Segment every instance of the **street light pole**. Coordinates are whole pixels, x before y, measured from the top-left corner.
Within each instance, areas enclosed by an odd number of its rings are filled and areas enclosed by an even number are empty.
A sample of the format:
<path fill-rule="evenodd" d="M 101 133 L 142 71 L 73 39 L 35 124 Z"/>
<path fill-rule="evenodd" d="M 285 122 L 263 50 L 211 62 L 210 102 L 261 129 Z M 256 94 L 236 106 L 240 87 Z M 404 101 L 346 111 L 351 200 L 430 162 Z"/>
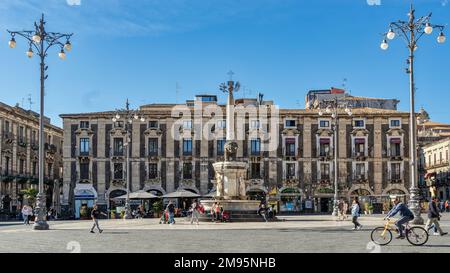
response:
<path fill-rule="evenodd" d="M 410 146 L 410 195 L 409 206 L 415 217 L 413 224 L 423 224 L 424 221 L 420 214 L 420 192 L 418 186 L 417 140 L 417 121 L 415 111 L 415 93 L 414 70 L 414 63 L 415 59 L 414 52 L 418 48 L 417 44 L 420 38 L 425 34 L 430 35 L 433 31 L 433 29 L 439 29 L 440 33 L 437 39 L 438 43 L 443 44 L 446 39 L 443 33 L 444 26 L 440 25 L 435 25 L 430 23 L 432 13 L 427 16 L 423 16 L 416 20 L 413 5 L 411 5 L 410 9 L 408 22 L 400 21 L 390 23 L 390 28 L 388 32 L 384 34 L 385 38 L 381 45 L 381 49 L 387 50 L 389 46 L 386 39 L 393 40 L 397 35 L 405 39 L 409 52 L 409 56 L 407 60 L 409 67 L 407 71 L 410 77 Z"/>
<path fill-rule="evenodd" d="M 338 148 L 339 118 L 339 102 L 337 97 L 332 101 L 322 102 L 320 107 L 326 107 L 326 113 L 330 113 L 333 121 L 332 129 L 333 127 L 334 157 L 334 172 L 333 170 L 334 178 L 334 194 L 333 209 L 332 216 L 338 216 L 339 211 L 338 204 L 339 206 L 338 194 L 339 186 L 338 188 L 339 181 L 338 176 L 339 178 L 339 172 L 338 167 L 339 169 L 338 158 Z M 352 113 L 347 104 L 345 107 L 345 112 L 350 116 L 352 116 Z M 319 109 L 319 116 L 323 116 L 325 114 Z"/>
<path fill-rule="evenodd" d="M 125 152 L 126 160 L 125 158 L 126 166 L 126 185 L 127 189 L 124 219 L 132 219 L 131 209 L 130 202 L 130 179 L 131 181 L 130 174 L 130 161 L 131 151 L 130 147 L 131 141 L 130 135 L 133 129 L 128 126 L 132 126 L 133 120 L 140 120 L 141 122 L 145 122 L 145 119 L 141 113 L 137 110 L 130 110 L 129 105 L 130 105 L 128 99 L 127 100 L 125 109 L 116 110 L 116 113 L 112 120 L 114 123 L 122 119 L 124 120 L 124 128 L 126 132 L 126 138 L 124 146 L 126 151 Z"/>
<path fill-rule="evenodd" d="M 64 50 L 70 51 L 72 47 L 70 43 L 70 39 L 73 34 L 64 34 L 52 32 L 47 32 L 45 29 L 44 15 L 42 14 L 39 24 L 35 23 L 35 31 L 8 31 L 12 37 L 9 43 L 10 48 L 15 48 L 16 44 L 15 37 L 17 35 L 26 39 L 29 44 L 29 49 L 26 53 L 29 58 L 33 57 L 33 46 L 40 58 L 40 105 L 39 128 L 39 192 L 37 196 L 37 202 L 36 206 L 37 216 L 33 229 L 40 230 L 48 230 L 49 226 L 46 220 L 46 195 L 44 192 L 44 162 L 45 158 L 44 135 L 44 111 L 45 81 L 49 75 L 44 75 L 48 67 L 45 64 L 45 59 L 50 48 L 54 46 L 60 46 L 61 50 L 58 56 L 64 60 L 66 56 Z M 61 40 L 66 40 L 64 45 Z"/>

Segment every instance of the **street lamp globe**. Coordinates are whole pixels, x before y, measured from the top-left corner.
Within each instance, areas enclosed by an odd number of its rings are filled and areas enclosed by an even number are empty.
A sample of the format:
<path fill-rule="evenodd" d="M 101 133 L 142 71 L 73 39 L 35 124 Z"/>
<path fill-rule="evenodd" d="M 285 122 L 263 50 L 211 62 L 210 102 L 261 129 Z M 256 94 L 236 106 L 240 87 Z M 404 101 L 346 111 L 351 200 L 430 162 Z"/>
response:
<path fill-rule="evenodd" d="M 117 120 L 120 119 L 120 115 L 118 114 L 117 113 L 115 117 Z"/>
<path fill-rule="evenodd" d="M 16 46 L 16 42 L 13 36 L 9 42 L 9 47 L 11 48 L 15 48 Z"/>
<path fill-rule="evenodd" d="M 437 39 L 438 43 L 442 44 L 445 43 L 446 39 L 446 38 L 443 32 L 441 32 L 438 37 Z"/>
<path fill-rule="evenodd" d="M 66 55 L 63 49 L 62 48 L 59 54 L 58 54 L 60 59 L 65 60 L 66 59 Z"/>
<path fill-rule="evenodd" d="M 37 44 L 41 42 L 41 38 L 36 32 L 36 34 L 32 36 L 32 38 L 33 42 L 37 43 Z"/>
<path fill-rule="evenodd" d="M 390 40 L 393 40 L 394 39 L 396 35 L 394 31 L 393 31 L 391 28 L 387 34 L 387 38 Z"/>
<path fill-rule="evenodd" d="M 433 32 L 433 28 L 430 23 L 426 23 L 426 27 L 424 28 L 424 32 L 429 35 L 430 34 Z"/>
<path fill-rule="evenodd" d="M 112 119 L 113 122 L 116 122 L 117 120 L 114 116 Z"/>
<path fill-rule="evenodd" d="M 334 119 L 336 118 L 336 114 L 334 112 L 332 115 L 333 120 Z"/>
<path fill-rule="evenodd" d="M 323 116 L 323 112 L 321 111 L 320 110 L 318 114 L 320 115 L 318 116 Z"/>
<path fill-rule="evenodd" d="M 140 120 L 142 121 L 140 122 L 145 122 L 145 118 L 143 117 L 142 116 Z"/>
<path fill-rule="evenodd" d="M 326 109 L 326 113 L 328 113 L 328 115 L 331 111 L 330 107 L 327 107 Z"/>
<path fill-rule="evenodd" d="M 135 121 L 136 120 L 140 119 L 139 118 L 139 117 L 136 113 L 134 116 Z"/>
<path fill-rule="evenodd" d="M 26 55 L 30 58 L 34 57 L 33 56 L 33 52 L 31 46 L 28 51 L 27 50 Z"/>
<path fill-rule="evenodd" d="M 70 42 L 71 41 L 67 41 L 64 46 L 64 49 L 67 51 L 71 51 L 72 50 L 72 46 Z"/>
<path fill-rule="evenodd" d="M 389 45 L 386 40 L 383 40 L 380 46 L 382 50 L 387 50 L 389 47 Z"/>

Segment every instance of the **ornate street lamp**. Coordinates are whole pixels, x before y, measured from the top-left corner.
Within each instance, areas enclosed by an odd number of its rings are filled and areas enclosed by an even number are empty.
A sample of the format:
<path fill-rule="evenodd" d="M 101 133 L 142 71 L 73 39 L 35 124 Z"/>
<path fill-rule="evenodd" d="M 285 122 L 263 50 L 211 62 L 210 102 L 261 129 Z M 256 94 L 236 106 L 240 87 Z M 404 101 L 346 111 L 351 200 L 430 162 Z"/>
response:
<path fill-rule="evenodd" d="M 142 113 L 139 112 L 139 110 L 133 110 L 129 108 L 130 104 L 127 98 L 125 109 L 117 109 L 115 114 L 111 120 L 115 123 L 119 121 L 124 121 L 124 128 L 126 132 L 126 140 L 124 144 L 126 156 L 126 182 L 127 192 L 125 208 L 125 212 L 124 219 L 132 219 L 129 193 L 130 195 L 130 175 L 129 177 L 130 171 L 130 153 L 131 151 L 130 146 L 132 130 L 132 125 L 133 121 L 145 122 L 146 120 Z"/>
<path fill-rule="evenodd" d="M 431 12 L 428 16 L 424 16 L 417 19 L 415 17 L 413 5 L 412 4 L 408 15 L 409 17 L 409 21 L 399 21 L 390 23 L 390 29 L 384 36 L 386 37 L 381 45 L 382 50 L 388 50 L 388 45 L 386 39 L 392 40 L 397 36 L 404 38 L 410 53 L 407 63 L 409 67 L 406 72 L 410 75 L 410 153 L 411 182 L 409 208 L 413 211 L 415 217 L 414 224 L 423 224 L 423 219 L 420 215 L 420 201 L 418 185 L 417 152 L 417 124 L 415 114 L 415 95 L 414 72 L 414 51 L 418 49 L 417 43 L 422 36 L 432 34 L 434 29 L 438 29 L 440 33 L 436 41 L 441 44 L 445 42 L 446 38 L 443 32 L 445 26 L 431 24 Z"/>
<path fill-rule="evenodd" d="M 39 132 L 39 193 L 37 197 L 36 212 L 37 210 L 37 219 L 32 227 L 37 230 L 45 230 L 49 229 L 48 223 L 46 221 L 46 195 L 44 191 L 44 83 L 48 76 L 44 74 L 48 67 L 45 63 L 45 59 L 50 48 L 54 46 L 58 46 L 62 49 L 58 56 L 62 59 L 65 59 L 65 53 L 63 54 L 63 49 L 65 45 L 61 41 L 68 43 L 73 34 L 65 34 L 46 31 L 45 26 L 44 16 L 43 13 L 38 25 L 35 21 L 35 31 L 12 31 L 8 30 L 11 36 L 11 40 L 9 42 L 9 48 L 16 48 L 16 43 L 15 36 L 21 36 L 29 43 L 29 48 L 26 54 L 30 59 L 35 54 L 40 57 L 40 112 L 39 123 L 40 127 Z M 33 50 L 34 47 L 35 53 Z"/>
<path fill-rule="evenodd" d="M 334 138 L 334 196 L 333 209 L 332 216 L 338 216 L 338 174 L 339 176 L 338 169 L 338 129 L 339 115 L 338 110 L 341 108 L 337 96 L 334 100 L 330 101 L 324 101 L 320 103 L 319 110 L 319 116 L 323 116 L 326 114 L 331 114 L 331 118 L 333 119 L 332 127 Z M 348 106 L 345 106 L 345 112 L 348 116 L 352 116 L 353 114 L 351 110 Z M 325 109 L 325 113 L 324 113 L 322 109 Z"/>

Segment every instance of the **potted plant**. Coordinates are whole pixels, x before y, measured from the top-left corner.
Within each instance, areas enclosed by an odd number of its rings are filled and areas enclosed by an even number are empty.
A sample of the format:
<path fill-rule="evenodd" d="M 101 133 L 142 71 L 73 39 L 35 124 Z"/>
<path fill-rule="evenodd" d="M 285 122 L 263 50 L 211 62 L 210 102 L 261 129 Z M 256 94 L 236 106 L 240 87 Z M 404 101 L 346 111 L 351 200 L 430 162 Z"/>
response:
<path fill-rule="evenodd" d="M 152 206 L 154 214 L 154 215 L 156 218 L 160 218 L 161 216 L 162 208 L 163 206 L 162 201 L 157 201 L 153 203 Z"/>
<path fill-rule="evenodd" d="M 114 209 L 110 211 L 110 217 L 111 219 L 115 219 L 116 217 L 116 210 Z"/>
<path fill-rule="evenodd" d="M 26 200 L 28 200 L 28 204 L 32 206 L 34 206 L 36 201 L 37 196 L 39 192 L 37 189 L 29 188 L 27 189 L 21 190 L 21 192 Z"/>
<path fill-rule="evenodd" d="M 369 215 L 373 214 L 373 210 L 374 208 L 372 204 L 369 204 L 368 207 Z"/>

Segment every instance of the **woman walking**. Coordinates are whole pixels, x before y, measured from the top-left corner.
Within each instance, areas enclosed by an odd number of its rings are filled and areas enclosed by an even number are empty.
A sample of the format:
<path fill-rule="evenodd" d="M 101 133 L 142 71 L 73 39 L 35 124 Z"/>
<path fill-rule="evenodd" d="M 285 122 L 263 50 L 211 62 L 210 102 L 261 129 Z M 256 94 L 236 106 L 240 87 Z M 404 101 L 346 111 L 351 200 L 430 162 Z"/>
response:
<path fill-rule="evenodd" d="M 353 201 L 351 213 L 352 215 L 352 221 L 354 225 L 354 228 L 351 230 L 359 230 L 363 227 L 362 226 L 358 221 L 359 216 L 360 218 L 360 205 L 357 198 L 356 197 Z"/>

